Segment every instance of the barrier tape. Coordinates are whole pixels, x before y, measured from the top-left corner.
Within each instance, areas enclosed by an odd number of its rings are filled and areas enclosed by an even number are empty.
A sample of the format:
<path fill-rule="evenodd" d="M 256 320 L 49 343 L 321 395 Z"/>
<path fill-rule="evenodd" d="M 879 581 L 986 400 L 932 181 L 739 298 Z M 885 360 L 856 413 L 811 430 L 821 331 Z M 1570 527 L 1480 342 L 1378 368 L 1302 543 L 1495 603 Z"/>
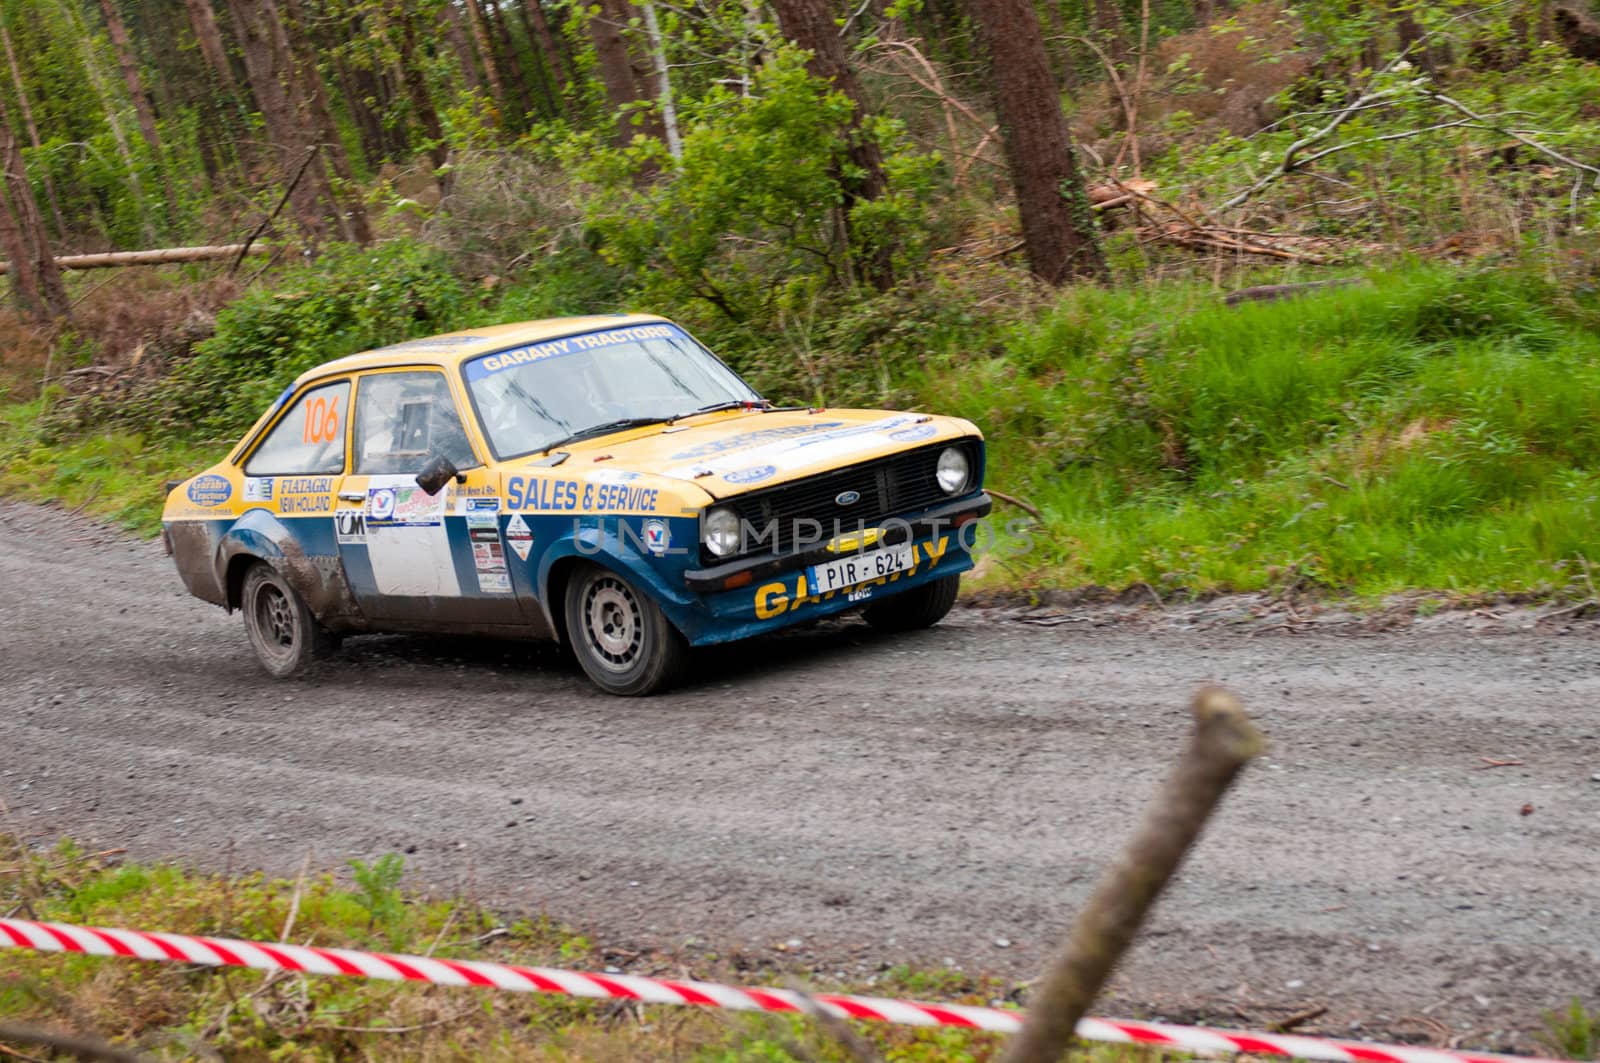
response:
<path fill-rule="evenodd" d="M 737 987 L 699 981 L 591 973 L 521 965 L 369 952 L 0 918 L 0 946 L 194 964 L 414 982 L 775 1013 L 810 1014 L 819 1008 L 837 1017 L 925 1027 L 952 1027 L 1008 1033 L 1021 1029 L 1022 1012 L 989 1007 L 920 1002 L 827 993 L 804 994 L 782 989 Z M 1213 1030 L 1164 1024 L 1087 1018 L 1078 1023 L 1077 1035 L 1085 1040 L 1146 1044 L 1207 1054 L 1248 1054 L 1350 1063 L 1556 1063 L 1534 1058 L 1333 1040 L 1297 1035 Z"/>

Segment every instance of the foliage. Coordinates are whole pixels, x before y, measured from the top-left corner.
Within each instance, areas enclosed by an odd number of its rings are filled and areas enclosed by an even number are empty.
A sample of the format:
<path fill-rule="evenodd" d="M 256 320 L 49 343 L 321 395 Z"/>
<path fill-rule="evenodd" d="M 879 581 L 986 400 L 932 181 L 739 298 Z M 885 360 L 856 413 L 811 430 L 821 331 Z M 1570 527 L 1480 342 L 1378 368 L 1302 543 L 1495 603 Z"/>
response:
<path fill-rule="evenodd" d="M 1551 1012 L 1546 1014 L 1547 1039 L 1554 1053 L 1560 1058 L 1574 1060 L 1594 1060 L 1600 1052 L 1600 1013 L 1591 1012 L 1584 1007 L 1580 998 L 1574 997 L 1565 1012 Z"/>
<path fill-rule="evenodd" d="M 683 110 L 683 158 L 673 161 L 658 142 L 639 137 L 625 149 L 603 148 L 595 137 L 576 137 L 560 147 L 560 158 L 586 183 L 581 204 L 590 234 L 603 255 L 630 274 L 642 300 L 660 305 L 708 304 L 733 323 L 770 319 L 776 303 L 823 289 L 853 286 L 857 261 L 883 252 L 899 256 L 903 267 L 920 258 L 917 237 L 924 224 L 922 204 L 935 159 L 906 152 L 891 152 L 886 162 L 891 185 L 888 194 L 851 212 L 852 228 L 844 224 L 847 137 L 853 104 L 805 71 L 805 54 L 784 45 L 757 74 L 748 96 L 720 86 Z M 892 141 L 893 123 L 877 121 L 866 134 Z M 655 170 L 666 171 L 662 180 L 645 180 Z"/>

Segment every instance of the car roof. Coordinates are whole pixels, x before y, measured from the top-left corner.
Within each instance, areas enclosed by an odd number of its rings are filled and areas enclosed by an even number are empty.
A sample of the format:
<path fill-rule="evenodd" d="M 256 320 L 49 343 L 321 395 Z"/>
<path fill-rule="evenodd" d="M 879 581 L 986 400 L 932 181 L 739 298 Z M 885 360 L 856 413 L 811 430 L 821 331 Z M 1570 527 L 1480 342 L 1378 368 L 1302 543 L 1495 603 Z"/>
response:
<path fill-rule="evenodd" d="M 347 356 L 321 365 L 302 374 L 297 383 L 332 374 L 401 365 L 423 365 L 450 368 L 479 355 L 565 336 L 641 323 L 662 322 L 665 318 L 646 314 L 609 314 L 545 319 L 465 330 L 406 341 L 386 347 Z"/>

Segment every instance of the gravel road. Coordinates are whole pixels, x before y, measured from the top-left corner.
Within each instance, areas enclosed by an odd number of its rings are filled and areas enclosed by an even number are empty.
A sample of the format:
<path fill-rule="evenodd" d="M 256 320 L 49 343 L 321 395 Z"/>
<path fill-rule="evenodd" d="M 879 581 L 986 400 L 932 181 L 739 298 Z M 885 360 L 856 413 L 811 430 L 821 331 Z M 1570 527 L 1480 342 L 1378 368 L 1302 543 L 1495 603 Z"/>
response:
<path fill-rule="evenodd" d="M 188 597 L 160 548 L 49 509 L 0 502 L 0 790 L 29 835 L 128 847 L 131 857 L 293 873 L 308 851 L 321 867 L 403 850 L 415 885 L 465 889 L 500 906 L 545 912 L 617 947 L 669 949 L 701 968 L 704 951 L 858 976 L 885 962 L 945 963 L 1019 979 L 1031 977 L 1139 814 L 1186 735 L 1186 699 L 1203 680 L 1235 689 L 1272 740 L 1271 756 L 1245 774 L 1096 1011 L 1262 1024 L 1320 1003 L 1331 1009 L 1312 1028 L 1533 1050 L 1543 1011 L 1579 995 L 1600 1006 L 1600 635 L 1593 625 L 1451 615 L 1375 633 L 1350 624 L 1285 625 L 1249 619 L 1245 605 L 1162 611 L 960 609 L 937 630 L 889 639 L 852 620 L 701 656 L 692 686 L 642 702 L 602 697 L 550 649 L 455 640 L 359 639 L 308 680 L 275 683 L 256 669 L 238 619 Z"/>

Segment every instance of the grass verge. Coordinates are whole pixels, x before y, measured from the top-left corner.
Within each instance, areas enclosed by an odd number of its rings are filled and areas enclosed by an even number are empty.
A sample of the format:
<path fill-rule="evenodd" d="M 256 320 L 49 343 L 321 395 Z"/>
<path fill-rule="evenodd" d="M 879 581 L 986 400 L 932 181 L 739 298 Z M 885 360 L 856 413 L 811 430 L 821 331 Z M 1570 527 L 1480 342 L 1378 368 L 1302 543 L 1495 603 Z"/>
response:
<path fill-rule="evenodd" d="M 1585 280 L 1532 261 L 1487 267 L 1405 264 L 1288 301 L 1225 306 L 1212 286 L 1191 282 L 1069 290 L 1044 302 L 1016 295 L 985 307 L 950 288 L 837 311 L 811 331 L 755 341 L 729 326 L 689 321 L 775 399 L 813 401 L 816 381 L 831 380 L 831 400 L 935 410 L 971 418 L 990 439 L 990 484 L 1039 510 L 997 541 L 984 581 L 998 587 L 1150 586 L 1162 594 L 1307 590 L 1363 601 L 1409 591 L 1479 596 L 1593 597 L 1591 532 L 1600 514 L 1600 298 Z M 483 303 L 468 296 L 427 253 L 403 246 L 365 255 L 337 255 L 225 307 L 216 333 L 162 375 L 122 392 L 0 405 L 0 492 L 81 507 L 150 534 L 159 524 L 160 482 L 207 466 L 296 372 L 324 359 L 417 334 L 576 309 L 611 309 L 608 297 L 563 278 L 526 278 Z M 1003 504 L 993 525 L 1002 528 L 1024 514 Z"/>
<path fill-rule="evenodd" d="M 549 1060 L 842 1061 L 852 1057 L 808 1019 L 377 982 L 0 950 L 0 1026 L 19 1024 L 95 1038 L 160 1059 L 223 1057 L 233 1060 L 397 1059 Z M 353 861 L 348 887 L 324 872 L 295 881 L 196 874 L 168 865 L 119 864 L 65 841 L 47 852 L 27 852 L 0 842 L 0 910 L 41 920 L 596 970 L 607 968 L 607 954 L 580 935 L 544 919 L 505 920 L 467 900 L 402 893 L 400 856 L 391 854 L 368 865 Z M 894 1061 L 985 1060 L 997 1057 L 998 1035 L 855 1024 L 885 1059 Z M 888 971 L 872 985 L 845 990 L 986 1004 L 1004 988 L 949 971 L 918 972 L 902 968 Z M 695 971 L 649 955 L 629 963 L 629 973 L 771 981 L 776 976 Z M 1147 1063 L 1146 1054 L 1096 1046 L 1095 1063 Z"/>

